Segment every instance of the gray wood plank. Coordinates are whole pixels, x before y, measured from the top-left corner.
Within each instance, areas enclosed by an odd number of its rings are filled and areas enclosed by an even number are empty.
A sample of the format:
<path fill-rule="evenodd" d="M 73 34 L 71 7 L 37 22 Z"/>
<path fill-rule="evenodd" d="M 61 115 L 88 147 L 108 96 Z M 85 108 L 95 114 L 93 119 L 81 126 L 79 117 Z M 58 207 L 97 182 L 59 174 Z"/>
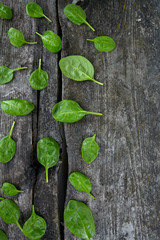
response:
<path fill-rule="evenodd" d="M 63 46 L 62 57 L 77 54 L 84 56 L 92 62 L 95 68 L 95 78 L 104 83 L 103 87 L 91 82 L 75 82 L 63 76 L 63 99 L 71 99 L 77 101 L 85 110 L 103 112 L 103 117 L 91 116 L 86 116 L 79 122 L 72 124 L 65 124 L 65 133 L 68 153 L 69 173 L 79 171 L 90 177 L 93 186 L 92 192 L 97 199 L 90 198 L 87 194 L 78 192 L 68 183 L 66 204 L 71 198 L 85 202 L 92 210 L 96 226 L 96 233 L 93 239 L 100 240 L 160 240 L 159 209 L 159 189 L 160 185 L 159 176 L 160 165 L 159 138 L 160 123 L 159 118 L 159 102 L 160 98 L 159 73 L 159 63 L 160 59 L 159 46 L 159 24 L 160 2 L 156 0 L 126 1 L 117 0 L 113 1 L 95 1 L 77 1 L 86 11 L 88 21 L 97 31 L 93 32 L 85 25 L 77 26 L 67 20 L 63 13 L 63 8 L 72 1 L 59 0 L 59 12 L 63 38 Z M 96 139 L 100 146 L 100 151 L 96 160 L 90 164 L 86 164 L 82 159 L 80 150 L 83 139 L 92 135 L 97 134 Z M 107 35 L 113 37 L 117 44 L 115 51 L 108 53 L 100 53 L 94 47 L 92 43 L 86 41 L 87 38 L 93 38 L 101 35 Z M 65 240 L 78 239 L 65 227 Z"/>

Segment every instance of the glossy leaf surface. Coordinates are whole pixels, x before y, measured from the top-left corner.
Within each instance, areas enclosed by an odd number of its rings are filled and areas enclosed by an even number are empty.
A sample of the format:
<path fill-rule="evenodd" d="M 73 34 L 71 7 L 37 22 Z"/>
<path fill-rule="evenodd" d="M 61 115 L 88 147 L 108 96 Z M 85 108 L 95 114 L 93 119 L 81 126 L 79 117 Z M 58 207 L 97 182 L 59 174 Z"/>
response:
<path fill-rule="evenodd" d="M 3 193 L 7 196 L 14 196 L 18 194 L 18 193 L 22 193 L 24 191 L 19 190 L 12 184 L 6 182 L 4 183 L 3 183 L 2 187 Z"/>
<path fill-rule="evenodd" d="M 97 135 L 95 135 L 92 137 L 87 138 L 83 141 L 81 149 L 82 157 L 85 162 L 90 163 L 95 160 L 98 154 L 99 150 L 99 146 L 97 142 L 95 141 L 95 137 Z"/>
<path fill-rule="evenodd" d="M 79 172 L 74 172 L 70 174 L 69 179 L 70 183 L 74 186 L 76 190 L 88 193 L 91 197 L 95 199 L 95 197 L 90 193 L 91 191 L 91 187 L 92 189 L 91 183 L 89 178 L 83 174 Z"/>
<path fill-rule="evenodd" d="M 60 153 L 59 145 L 54 139 L 47 137 L 46 138 L 42 138 L 37 144 L 37 158 L 40 163 L 45 167 L 46 171 L 46 182 L 48 182 L 48 169 L 52 167 L 59 161 L 59 157 Z"/>
<path fill-rule="evenodd" d="M 39 18 L 45 17 L 48 21 L 52 22 L 49 18 L 44 15 L 43 10 L 41 6 L 34 2 L 29 2 L 26 6 L 26 11 L 27 13 L 30 17 Z"/>
<path fill-rule="evenodd" d="M 6 113 L 10 115 L 20 116 L 24 116 L 27 115 L 34 110 L 34 105 L 30 102 L 26 100 L 18 99 L 9 99 L 11 100 L 2 101 L 1 104 L 1 109 Z"/>
<path fill-rule="evenodd" d="M 102 114 L 101 113 L 89 112 L 82 109 L 78 103 L 72 100 L 65 100 L 61 101 L 54 106 L 52 110 L 52 115 L 55 120 L 61 122 L 72 123 L 76 122 L 80 120 L 86 115 L 88 114 L 97 115 L 101 116 Z"/>
<path fill-rule="evenodd" d="M 74 4 L 68 4 L 64 9 L 64 13 L 69 20 L 74 23 L 78 25 L 80 25 L 84 23 L 88 26 L 94 31 L 96 30 L 86 21 L 86 14 L 82 8 L 81 7 Z"/>
<path fill-rule="evenodd" d="M 61 39 L 58 35 L 53 32 L 49 30 L 46 30 L 48 31 L 44 31 L 46 32 L 42 35 L 37 32 L 35 33 L 41 37 L 43 43 L 47 50 L 49 50 L 51 52 L 56 53 L 60 51 L 62 47 L 62 43 Z"/>
<path fill-rule="evenodd" d="M 11 19 L 13 15 L 11 10 L 7 5 L 1 4 L 0 5 L 0 17 L 4 18 L 5 19 Z"/>
<path fill-rule="evenodd" d="M 64 220 L 67 227 L 74 235 L 82 239 L 86 239 L 89 240 L 94 236 L 95 232 L 95 225 L 92 213 L 90 209 L 83 203 L 78 201 L 72 200 L 70 200 L 67 205 L 64 212 Z"/>
<path fill-rule="evenodd" d="M 4 137 L 0 140 L 0 162 L 2 163 L 6 163 L 8 162 L 14 157 L 16 149 L 16 145 L 15 141 L 11 138 L 12 133 L 15 123 L 16 122 L 13 122 L 10 132 L 8 136 Z"/>
<path fill-rule="evenodd" d="M 84 57 L 79 55 L 74 55 L 66 57 L 65 57 L 60 60 L 59 65 L 62 72 L 65 76 L 73 80 L 77 81 L 81 81 L 90 80 L 97 83 L 101 85 L 103 85 L 103 84 L 99 82 L 94 79 L 94 68 L 90 61 Z"/>
<path fill-rule="evenodd" d="M 24 235 L 28 237 L 29 239 L 33 240 L 40 239 L 45 233 L 47 225 L 44 219 L 36 214 L 35 211 L 34 206 L 32 206 L 32 215 L 25 223 L 23 227 L 23 231 Z"/>
<path fill-rule="evenodd" d="M 8 223 L 9 224 L 17 224 L 20 216 L 20 210 L 18 206 L 14 201 L 7 199 L 0 201 L 0 216 L 4 222 Z"/>
<path fill-rule="evenodd" d="M 111 38 L 107 36 L 101 36 L 97 37 L 93 39 L 88 39 L 86 40 L 94 42 L 95 48 L 99 51 L 104 52 L 108 52 L 114 50 L 116 46 L 115 41 Z"/>
<path fill-rule="evenodd" d="M 8 238 L 5 233 L 1 230 L 0 231 L 0 240 L 8 240 Z"/>
<path fill-rule="evenodd" d="M 39 68 L 32 73 L 29 80 L 31 87 L 35 89 L 36 90 L 41 90 L 45 88 L 46 88 L 46 87 L 48 84 L 48 73 L 45 71 L 41 69 L 41 58 L 39 61 Z"/>
<path fill-rule="evenodd" d="M 8 32 L 8 36 L 11 44 L 16 47 L 20 47 L 24 44 L 37 44 L 37 42 L 27 42 L 24 38 L 24 37 L 23 33 L 19 30 L 14 28 L 10 28 Z"/>

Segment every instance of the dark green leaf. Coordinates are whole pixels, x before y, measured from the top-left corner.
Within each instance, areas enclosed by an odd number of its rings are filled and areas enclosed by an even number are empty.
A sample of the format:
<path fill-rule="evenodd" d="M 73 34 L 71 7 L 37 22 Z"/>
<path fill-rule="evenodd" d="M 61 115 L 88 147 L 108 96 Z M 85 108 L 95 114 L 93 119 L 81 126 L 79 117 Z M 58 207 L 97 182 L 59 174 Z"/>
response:
<path fill-rule="evenodd" d="M 48 182 L 48 169 L 54 166 L 59 160 L 59 146 L 57 142 L 54 139 L 47 137 L 46 138 L 42 138 L 37 144 L 37 158 L 40 163 L 45 167 L 46 171 L 46 182 Z"/>
<path fill-rule="evenodd" d="M 96 30 L 86 21 L 86 15 L 82 8 L 81 7 L 74 4 L 68 4 L 64 9 L 64 13 L 69 20 L 74 23 L 78 25 L 80 25 L 84 23 L 88 26 L 94 31 Z"/>
<path fill-rule="evenodd" d="M 32 206 L 32 215 L 25 223 L 23 227 L 23 231 L 24 235 L 28 237 L 29 239 L 33 240 L 40 239 L 45 233 L 47 225 L 44 219 L 36 214 L 35 211 L 34 206 Z"/>
<path fill-rule="evenodd" d="M 16 149 L 16 144 L 15 142 L 11 137 L 15 123 L 14 121 L 11 128 L 11 129 L 8 136 L 5 137 L 0 140 L 0 162 L 2 163 L 6 163 L 10 161 L 13 157 L 15 153 Z"/>
<path fill-rule="evenodd" d="M 90 112 L 86 111 L 81 108 L 78 103 L 72 100 L 63 100 L 58 103 L 53 107 L 52 112 L 53 117 L 56 121 L 69 123 L 73 123 L 78 121 L 82 119 L 85 115 L 89 114 L 96 115 L 100 115 L 98 116 L 104 115 L 100 113 Z"/>
<path fill-rule="evenodd" d="M 79 172 L 74 172 L 70 174 L 69 179 L 70 183 L 74 186 L 76 190 L 88 193 L 91 197 L 95 199 L 95 197 L 90 193 L 91 191 L 91 183 L 89 178 L 83 174 Z"/>
<path fill-rule="evenodd" d="M 19 190 L 12 184 L 6 182 L 4 183 L 3 184 L 2 189 L 4 194 L 7 196 L 14 196 L 18 194 L 19 193 L 25 192 L 20 190 Z"/>
<path fill-rule="evenodd" d="M 53 32 L 49 30 L 48 31 L 44 31 L 46 32 L 42 35 L 37 32 L 35 33 L 40 36 L 45 47 L 51 52 L 56 53 L 60 51 L 62 47 L 62 43 L 61 39 L 58 35 Z"/>
<path fill-rule="evenodd" d="M 27 69 L 27 67 L 22 67 L 14 69 L 9 69 L 8 67 L 4 66 L 0 66 L 0 85 L 10 82 L 13 78 L 13 72 L 19 70 L 23 69 Z"/>
<path fill-rule="evenodd" d="M 4 18 L 5 19 L 11 19 L 13 15 L 11 10 L 7 5 L 1 4 L 0 5 L 0 17 Z"/>
<path fill-rule="evenodd" d="M 5 233 L 1 230 L 0 231 L 0 240 L 8 240 L 8 238 Z"/>
<path fill-rule="evenodd" d="M 90 163 L 95 160 L 98 154 L 99 150 L 99 146 L 97 142 L 95 140 L 95 136 L 97 135 L 95 135 L 92 137 L 87 138 L 83 141 L 81 150 L 82 154 L 82 157 L 85 162 Z"/>
<path fill-rule="evenodd" d="M 40 18 L 45 17 L 48 21 L 52 22 L 49 18 L 44 15 L 43 10 L 41 7 L 41 6 L 34 2 L 29 2 L 26 6 L 26 10 L 27 14 L 31 17 Z"/>
<path fill-rule="evenodd" d="M 37 44 L 37 42 L 29 42 L 25 41 L 23 33 L 19 30 L 14 28 L 10 28 L 8 32 L 8 36 L 11 44 L 16 47 L 20 47 L 24 44 Z"/>
<path fill-rule="evenodd" d="M 7 199 L 0 201 L 0 216 L 4 222 L 8 223 L 9 224 L 17 224 L 20 216 L 20 210 L 18 206 L 14 201 Z"/>
<path fill-rule="evenodd" d="M 46 88 L 46 87 L 48 84 L 48 73 L 45 71 L 41 69 L 41 58 L 39 61 L 39 68 L 32 73 L 29 80 L 31 87 L 37 90 L 41 90 L 45 88 Z"/>
<path fill-rule="evenodd" d="M 113 39 L 107 36 L 101 36 L 97 37 L 93 39 L 88 39 L 86 40 L 94 42 L 95 48 L 100 51 L 103 52 L 107 52 L 111 51 L 115 49 L 116 45 Z"/>
<path fill-rule="evenodd" d="M 1 109 L 6 113 L 10 115 L 21 116 L 27 115 L 34 110 L 34 105 L 30 102 L 26 100 L 18 99 L 9 99 L 11 100 L 2 101 L 1 104 Z"/>
<path fill-rule="evenodd" d="M 63 74 L 69 78 L 76 81 L 81 81 L 90 80 L 95 82 L 101 85 L 103 85 L 103 84 L 99 82 L 94 79 L 94 68 L 90 61 L 84 57 L 82 56 L 76 55 L 72 55 L 74 56 L 70 56 L 62 58 L 59 63 L 60 68 Z"/>
<path fill-rule="evenodd" d="M 95 225 L 92 213 L 90 209 L 83 203 L 78 201 L 72 200 L 70 200 L 65 209 L 64 214 L 64 220 L 67 227 L 74 235 L 81 238 L 81 239 L 85 239 L 90 240 L 95 234 Z"/>

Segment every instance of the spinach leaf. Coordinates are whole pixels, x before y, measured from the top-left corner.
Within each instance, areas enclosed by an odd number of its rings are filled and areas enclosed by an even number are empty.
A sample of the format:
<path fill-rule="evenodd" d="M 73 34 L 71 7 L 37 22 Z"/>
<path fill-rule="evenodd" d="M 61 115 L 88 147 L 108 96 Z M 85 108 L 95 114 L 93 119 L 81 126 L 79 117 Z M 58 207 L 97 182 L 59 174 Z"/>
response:
<path fill-rule="evenodd" d="M 0 66 L 0 85 L 10 82 L 13 78 L 13 72 L 18 70 L 27 69 L 27 67 L 22 67 L 14 69 L 9 69 L 8 67 L 4 66 Z"/>
<path fill-rule="evenodd" d="M 0 231 L 0 240 L 8 240 L 8 238 L 5 233 L 1 230 Z"/>
<path fill-rule="evenodd" d="M 18 99 L 9 99 L 11 100 L 2 101 L 1 104 L 1 109 L 6 113 L 10 115 L 20 116 L 24 116 L 27 115 L 34 110 L 34 105 L 30 102 L 26 100 Z"/>
<path fill-rule="evenodd" d="M 16 144 L 15 142 L 11 137 L 15 123 L 14 121 L 11 128 L 11 129 L 8 136 L 4 137 L 0 140 L 0 162 L 2 163 L 6 163 L 10 161 L 13 157 L 15 154 L 16 148 Z"/>
<path fill-rule="evenodd" d="M 39 59 L 39 68 L 34 71 L 31 75 L 29 81 L 32 88 L 36 90 L 41 90 L 45 88 L 46 88 L 46 87 L 48 84 L 48 73 L 45 71 L 41 69 L 41 59 Z"/>
<path fill-rule="evenodd" d="M 4 183 L 3 184 L 2 189 L 4 194 L 7 196 L 14 196 L 18 194 L 19 193 L 25 192 L 20 190 L 19 190 L 12 184 L 6 182 Z"/>
<path fill-rule="evenodd" d="M 14 224 L 19 225 L 18 222 L 20 215 L 20 210 L 18 206 L 14 201 L 7 199 L 0 201 L 0 216 L 4 222 L 6 222 L 8 224 Z"/>
<path fill-rule="evenodd" d="M 52 115 L 55 120 L 60 122 L 73 123 L 78 121 L 82 119 L 85 115 L 89 114 L 102 116 L 104 114 L 93 112 L 89 112 L 82 109 L 78 103 L 72 100 L 63 100 L 56 104 L 55 105 L 52 110 Z"/>
<path fill-rule="evenodd" d="M 1 4 L 0 5 L 0 17 L 4 18 L 5 19 L 11 19 L 13 15 L 11 10 L 7 5 Z"/>
<path fill-rule="evenodd" d="M 103 85 L 103 83 L 101 83 L 95 80 L 94 77 L 94 68 L 90 61 L 84 57 L 82 56 L 77 55 L 73 55 L 71 56 L 65 57 L 60 60 L 59 65 L 61 70 L 64 75 L 73 80 L 80 81 L 90 80 L 99 84 L 99 85 Z"/>
<path fill-rule="evenodd" d="M 51 52 L 56 53 L 60 51 L 62 47 L 62 43 L 61 39 L 58 35 L 53 32 L 49 30 L 46 30 L 48 31 L 44 31 L 46 32 L 42 35 L 37 32 L 35 33 L 41 37 L 43 43 L 47 50 L 49 50 Z"/>
<path fill-rule="evenodd" d="M 93 39 L 86 39 L 89 41 L 94 42 L 95 48 L 100 51 L 103 52 L 108 52 L 114 50 L 116 46 L 115 41 L 111 38 L 107 36 L 100 36 L 98 37 L 97 37 Z"/>
<path fill-rule="evenodd" d="M 45 167 L 46 173 L 46 182 L 48 182 L 48 169 L 54 166 L 59 160 L 60 151 L 59 149 L 59 145 L 54 139 L 47 137 L 46 138 L 42 138 L 37 144 L 37 158 L 40 163 Z"/>
<path fill-rule="evenodd" d="M 95 232 L 95 225 L 92 213 L 90 209 L 83 203 L 75 200 L 70 200 L 67 205 L 64 212 L 64 221 L 67 227 L 74 235 L 83 239 L 85 239 L 89 240 L 94 236 Z"/>
<path fill-rule="evenodd" d="M 23 231 L 24 235 L 28 237 L 29 239 L 34 240 L 39 239 L 45 234 L 47 225 L 44 219 L 36 214 L 35 212 L 34 205 L 32 207 L 32 215 L 25 223 L 23 227 Z"/>
<path fill-rule="evenodd" d="M 25 41 L 23 33 L 19 30 L 14 28 L 10 28 L 8 32 L 8 36 L 11 44 L 16 47 L 20 47 L 24 44 L 37 44 L 37 42 L 29 42 Z"/>
<path fill-rule="evenodd" d="M 90 193 L 91 191 L 91 183 L 89 178 L 83 174 L 79 172 L 74 172 L 70 174 L 69 179 L 70 183 L 74 186 L 76 190 L 88 193 L 91 197 L 95 199 L 95 197 Z"/>
<path fill-rule="evenodd" d="M 84 23 L 91 28 L 91 30 L 95 31 L 95 30 L 86 20 L 86 14 L 82 8 L 81 7 L 74 4 L 68 4 L 64 9 L 64 13 L 69 20 L 74 23 L 78 25 L 80 25 Z"/>
<path fill-rule="evenodd" d="M 99 146 L 97 142 L 95 140 L 96 134 L 93 135 L 95 136 L 87 138 L 83 141 L 81 149 L 82 157 L 85 162 L 90 163 L 95 160 L 98 154 L 99 150 Z"/>
<path fill-rule="evenodd" d="M 27 14 L 31 17 L 40 18 L 45 17 L 48 21 L 52 22 L 48 17 L 44 15 L 43 10 L 41 7 L 41 6 L 34 2 L 29 2 L 26 6 L 26 10 Z"/>

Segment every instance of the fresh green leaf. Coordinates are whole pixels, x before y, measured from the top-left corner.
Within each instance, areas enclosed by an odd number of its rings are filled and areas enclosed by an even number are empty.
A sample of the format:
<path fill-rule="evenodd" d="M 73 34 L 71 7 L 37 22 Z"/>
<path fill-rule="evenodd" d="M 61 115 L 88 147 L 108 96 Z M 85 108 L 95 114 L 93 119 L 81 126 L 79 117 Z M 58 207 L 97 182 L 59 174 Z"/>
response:
<path fill-rule="evenodd" d="M 104 114 L 99 113 L 91 112 L 86 111 L 81 108 L 78 103 L 72 100 L 65 100 L 61 101 L 54 106 L 52 110 L 52 115 L 55 120 L 60 122 L 73 123 L 78 121 L 82 119 L 85 115 L 89 114 L 102 116 Z"/>
<path fill-rule="evenodd" d="M 49 50 L 51 52 L 56 53 L 60 51 L 62 47 L 62 43 L 61 39 L 58 35 L 53 32 L 49 30 L 46 30 L 48 31 L 44 31 L 46 32 L 42 35 L 37 32 L 35 33 L 41 37 L 43 43 L 47 50 Z"/>
<path fill-rule="evenodd" d="M 41 7 L 41 6 L 34 2 L 29 2 L 26 6 L 26 11 L 27 13 L 30 17 L 39 18 L 45 17 L 48 21 L 52 22 L 48 17 L 44 15 L 43 10 Z"/>
<path fill-rule="evenodd" d="M 90 193 L 91 191 L 91 183 L 89 178 L 83 174 L 79 172 L 74 172 L 70 174 L 69 179 L 70 183 L 74 186 L 76 190 L 88 193 L 91 197 L 95 199 L 95 197 Z"/>
<path fill-rule="evenodd" d="M 0 240 L 8 240 L 8 238 L 5 233 L 1 230 L 0 231 Z"/>
<path fill-rule="evenodd" d="M 71 56 L 65 57 L 60 60 L 59 65 L 61 70 L 64 75 L 73 80 L 77 81 L 81 81 L 90 80 L 99 84 L 99 85 L 103 85 L 104 84 L 99 82 L 94 79 L 94 68 L 90 61 L 84 57 L 82 56 L 77 55 L 73 55 Z"/>
<path fill-rule="evenodd" d="M 7 199 L 0 201 L 0 216 L 4 222 L 6 222 L 8 224 L 15 224 L 17 225 L 20 215 L 20 210 L 18 206 L 14 201 Z"/>
<path fill-rule="evenodd" d="M 8 136 L 4 137 L 0 140 L 0 162 L 2 163 L 6 163 L 10 161 L 13 157 L 15 154 L 16 148 L 16 144 L 15 142 L 11 137 L 15 123 L 14 121 L 11 128 L 11 129 Z"/>
<path fill-rule="evenodd" d="M 10 28 L 8 32 L 8 36 L 11 44 L 16 47 L 20 47 L 24 44 L 37 44 L 37 42 L 29 42 L 25 41 L 23 33 L 19 30 L 14 28 Z"/>
<path fill-rule="evenodd" d="M 116 46 L 115 41 L 111 38 L 107 36 L 100 36 L 98 37 L 97 37 L 93 39 L 86 39 L 89 41 L 94 42 L 95 48 L 99 51 L 104 52 L 108 52 L 114 50 Z"/>
<path fill-rule="evenodd" d="M 7 5 L 1 4 L 0 5 L 0 17 L 4 18 L 5 19 L 11 19 L 13 15 L 11 10 Z"/>
<path fill-rule="evenodd" d="M 83 203 L 75 200 L 70 200 L 67 205 L 64 212 L 64 221 L 68 229 L 76 236 L 82 239 L 85 239 L 90 240 L 95 234 L 95 225 L 92 213 L 90 209 Z"/>
<path fill-rule="evenodd" d="M 6 113 L 10 115 L 20 116 L 24 116 L 27 115 L 34 110 L 34 105 L 30 102 L 26 100 L 18 99 L 9 99 L 11 100 L 2 101 L 1 104 L 1 109 Z"/>
<path fill-rule="evenodd" d="M 81 7 L 74 4 L 68 4 L 64 9 L 64 13 L 69 20 L 74 23 L 78 25 L 80 25 L 84 23 L 88 26 L 94 31 L 96 30 L 86 21 L 86 14 L 82 8 Z"/>
<path fill-rule="evenodd" d="M 48 73 L 45 71 L 41 69 L 41 58 L 39 61 L 39 68 L 32 73 L 29 80 L 31 87 L 37 90 L 41 90 L 45 88 L 46 88 L 46 87 L 48 84 Z"/>
<path fill-rule="evenodd" d="M 0 201 L 4 200 L 4 198 L 0 197 Z"/>
<path fill-rule="evenodd" d="M 25 192 L 20 190 L 19 190 L 12 184 L 6 182 L 4 183 L 3 184 L 2 189 L 4 194 L 7 196 L 14 196 L 18 194 L 19 193 Z"/>
<path fill-rule="evenodd" d="M 2 85 L 9 82 L 13 79 L 13 72 L 18 70 L 27 69 L 27 67 L 22 67 L 14 69 L 9 69 L 8 67 L 4 66 L 0 66 L 0 85 Z"/>
<path fill-rule="evenodd" d="M 37 158 L 40 163 L 45 167 L 46 173 L 46 182 L 48 182 L 48 169 L 54 166 L 59 160 L 60 151 L 59 149 L 59 145 L 54 139 L 47 137 L 46 138 L 42 138 L 37 144 Z"/>
<path fill-rule="evenodd" d="M 39 239 L 45 234 L 47 225 L 44 219 L 36 214 L 35 212 L 34 205 L 32 207 L 32 215 L 25 223 L 23 227 L 23 231 L 24 235 L 28 237 L 29 239 L 34 240 Z"/>
<path fill-rule="evenodd" d="M 82 157 L 85 162 L 89 163 L 93 162 L 96 158 L 98 154 L 99 150 L 99 146 L 97 142 L 96 143 L 95 138 L 96 134 L 93 135 L 95 136 L 87 138 L 83 141 L 81 149 Z"/>

